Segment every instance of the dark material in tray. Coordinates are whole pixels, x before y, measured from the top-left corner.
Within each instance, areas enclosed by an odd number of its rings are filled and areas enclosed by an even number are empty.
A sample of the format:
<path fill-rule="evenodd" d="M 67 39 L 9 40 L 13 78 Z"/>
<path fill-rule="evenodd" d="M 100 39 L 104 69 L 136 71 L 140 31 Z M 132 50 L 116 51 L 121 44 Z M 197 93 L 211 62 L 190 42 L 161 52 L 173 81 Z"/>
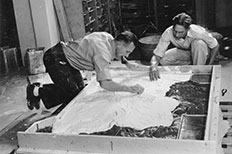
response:
<path fill-rule="evenodd" d="M 98 132 L 91 133 L 90 135 L 107 135 L 112 136 L 135 137 L 145 137 L 168 138 L 177 138 L 178 134 L 178 129 L 180 129 L 181 123 L 181 116 L 187 114 L 193 114 L 197 115 L 199 114 L 206 115 L 208 107 L 208 101 L 210 86 L 209 84 L 201 84 L 190 80 L 185 82 L 179 82 L 172 85 L 169 90 L 166 94 L 167 97 L 172 97 L 173 99 L 177 99 L 181 103 L 172 111 L 173 117 L 173 122 L 170 126 L 166 127 L 162 126 L 154 126 L 146 128 L 142 130 L 138 130 L 128 127 L 120 127 L 115 125 L 110 129 L 106 131 Z M 201 122 L 198 117 L 198 120 L 188 118 L 184 120 L 184 128 L 186 129 L 181 129 L 182 135 L 186 135 L 185 139 L 186 138 L 198 139 L 202 139 L 204 135 L 205 126 L 205 122 L 206 116 Z M 186 133 L 183 132 L 186 131 Z"/>

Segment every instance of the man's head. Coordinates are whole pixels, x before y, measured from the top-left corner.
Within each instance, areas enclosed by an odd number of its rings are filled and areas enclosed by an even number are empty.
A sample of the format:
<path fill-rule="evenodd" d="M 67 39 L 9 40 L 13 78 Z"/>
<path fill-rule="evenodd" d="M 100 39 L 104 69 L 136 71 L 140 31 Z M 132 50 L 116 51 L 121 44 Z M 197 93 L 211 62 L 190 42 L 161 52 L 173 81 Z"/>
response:
<path fill-rule="evenodd" d="M 185 38 L 185 37 L 187 34 L 187 32 L 189 28 L 192 23 L 192 18 L 188 15 L 185 13 L 181 13 L 177 15 L 172 19 L 173 23 L 173 34 L 176 39 L 178 39 Z"/>
<path fill-rule="evenodd" d="M 118 59 L 122 56 L 127 56 L 134 50 L 136 45 L 137 45 L 137 40 L 138 42 L 136 35 L 129 31 L 125 31 L 119 34 L 119 35 L 115 37 L 116 51 L 116 58 L 118 58 Z"/>

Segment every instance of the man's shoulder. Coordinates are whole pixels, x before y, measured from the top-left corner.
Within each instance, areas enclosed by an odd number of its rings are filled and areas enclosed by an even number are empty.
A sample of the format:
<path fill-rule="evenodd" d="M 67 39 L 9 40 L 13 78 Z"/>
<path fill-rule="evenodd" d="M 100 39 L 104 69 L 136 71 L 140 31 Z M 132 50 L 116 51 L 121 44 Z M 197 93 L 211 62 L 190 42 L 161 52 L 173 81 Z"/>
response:
<path fill-rule="evenodd" d="M 161 35 L 162 38 L 167 37 L 168 37 L 173 34 L 172 33 L 173 26 L 169 26 L 169 27 L 165 29 L 162 33 L 162 37 Z"/>
<path fill-rule="evenodd" d="M 204 36 L 207 32 L 207 30 L 203 27 L 199 25 L 193 24 L 191 24 L 189 29 L 188 32 L 188 36 L 191 37 L 195 38 L 195 37 L 199 38 L 197 37 L 202 37 L 203 34 Z"/>
<path fill-rule="evenodd" d="M 108 39 L 113 39 L 113 37 L 110 33 L 106 32 L 93 32 L 89 34 L 84 37 L 84 39 L 90 40 L 94 40 L 103 39 L 101 40 Z"/>
<path fill-rule="evenodd" d="M 206 29 L 203 27 L 199 25 L 193 24 L 190 25 L 190 30 L 194 32 L 199 33 L 206 32 Z"/>
<path fill-rule="evenodd" d="M 169 27 L 165 29 L 164 33 L 166 33 L 172 31 L 173 27 L 174 26 L 169 26 Z"/>
<path fill-rule="evenodd" d="M 103 35 L 108 36 L 112 36 L 110 33 L 102 31 L 103 32 L 94 32 L 90 33 L 87 35 L 85 36 L 95 36 L 93 35 L 99 36 Z"/>

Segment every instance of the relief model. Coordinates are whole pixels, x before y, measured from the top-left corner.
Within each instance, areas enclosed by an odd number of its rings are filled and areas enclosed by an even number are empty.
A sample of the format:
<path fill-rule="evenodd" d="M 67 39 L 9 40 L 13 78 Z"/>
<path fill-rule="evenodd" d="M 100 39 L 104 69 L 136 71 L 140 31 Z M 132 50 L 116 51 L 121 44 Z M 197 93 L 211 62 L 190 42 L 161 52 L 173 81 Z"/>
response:
<path fill-rule="evenodd" d="M 130 137 L 145 137 L 168 138 L 176 138 L 177 136 L 182 114 L 206 114 L 208 105 L 209 85 L 204 85 L 191 81 L 192 72 L 168 71 L 161 73 L 161 79 L 157 81 L 150 81 L 146 72 L 141 72 L 116 69 L 112 69 L 111 73 L 115 81 L 128 85 L 132 84 L 139 83 L 145 87 L 145 91 L 141 95 L 137 95 L 129 93 L 115 92 L 111 92 L 101 89 L 98 83 L 93 81 L 86 88 L 80 96 L 78 96 L 66 107 L 64 112 L 58 116 L 56 121 L 51 128 L 45 128 L 38 131 L 44 132 L 49 129 L 49 132 L 63 134 L 80 134 L 117 136 Z"/>

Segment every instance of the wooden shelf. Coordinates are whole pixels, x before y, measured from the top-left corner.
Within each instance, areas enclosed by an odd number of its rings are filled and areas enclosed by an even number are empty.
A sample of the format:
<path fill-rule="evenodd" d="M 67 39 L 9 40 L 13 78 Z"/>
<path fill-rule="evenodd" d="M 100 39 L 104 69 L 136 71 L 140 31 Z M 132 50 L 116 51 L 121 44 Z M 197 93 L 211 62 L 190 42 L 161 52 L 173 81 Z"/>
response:
<path fill-rule="evenodd" d="M 107 1 L 99 0 L 84 0 L 82 1 L 84 16 L 84 21 L 85 29 L 86 33 L 96 31 L 106 31 L 111 32 L 110 12 L 110 6 L 111 0 L 105 0 Z"/>
<path fill-rule="evenodd" d="M 122 19 L 121 18 L 123 26 L 135 33 L 138 36 L 142 35 L 139 33 L 144 30 L 142 30 L 134 27 L 141 25 L 149 24 L 149 22 L 155 23 L 153 24 L 156 25 L 156 19 L 154 16 L 156 15 L 155 8 L 155 4 L 156 0 L 148 0 L 142 1 L 136 0 L 130 1 L 124 0 L 120 0 L 120 6 L 121 6 L 120 10 Z"/>

